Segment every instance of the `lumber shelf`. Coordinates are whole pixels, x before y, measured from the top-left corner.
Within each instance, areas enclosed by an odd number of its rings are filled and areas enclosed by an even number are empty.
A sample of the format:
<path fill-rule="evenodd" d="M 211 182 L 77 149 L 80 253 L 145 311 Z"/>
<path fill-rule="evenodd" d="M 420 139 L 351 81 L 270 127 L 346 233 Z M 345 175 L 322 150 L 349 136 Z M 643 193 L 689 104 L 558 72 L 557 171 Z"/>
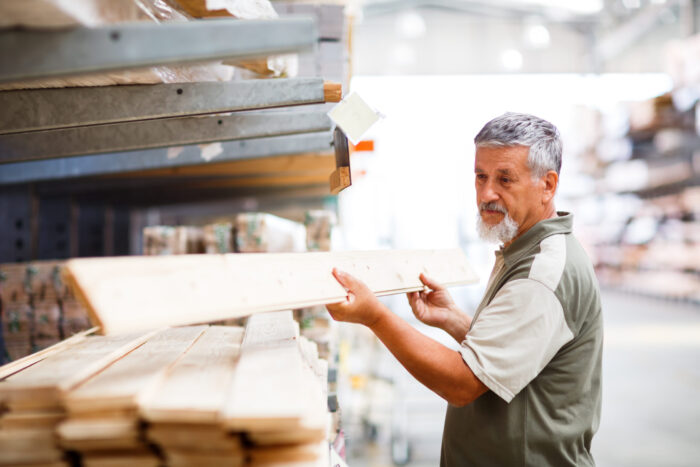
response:
<path fill-rule="evenodd" d="M 424 290 L 418 276 L 423 273 L 446 286 L 469 284 L 478 280 L 460 249 L 448 250 L 388 250 L 384 251 L 197 255 L 71 259 L 66 264 L 67 279 L 86 306 L 93 322 L 106 334 L 131 332 L 168 326 L 202 323 L 246 316 L 261 312 L 285 310 L 340 302 L 346 299 L 346 292 L 332 275 L 332 269 L 336 267 L 358 277 L 378 296 Z"/>

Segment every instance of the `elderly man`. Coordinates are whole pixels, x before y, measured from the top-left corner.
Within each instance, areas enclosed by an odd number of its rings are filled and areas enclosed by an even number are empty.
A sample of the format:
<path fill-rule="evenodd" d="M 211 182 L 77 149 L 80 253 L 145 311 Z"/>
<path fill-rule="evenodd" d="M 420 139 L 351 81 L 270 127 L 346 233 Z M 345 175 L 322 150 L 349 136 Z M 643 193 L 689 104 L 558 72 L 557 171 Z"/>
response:
<path fill-rule="evenodd" d="M 340 271 L 332 271 L 349 294 L 346 302 L 327 306 L 335 320 L 360 323 L 369 327 L 413 376 L 448 402 L 442 443 L 441 466 L 580 466 L 595 465 L 589 448 L 599 423 L 601 398 L 602 317 L 598 286 L 590 260 L 572 233 L 572 214 L 555 211 L 554 202 L 561 164 L 562 144 L 558 130 L 551 123 L 531 115 L 508 113 L 488 122 L 475 138 L 475 181 L 478 209 L 478 232 L 484 239 L 501 243 L 483 300 L 471 318 L 457 308 L 446 289 L 426 276 L 420 279 L 432 291 L 407 294 L 414 315 L 424 323 L 443 329 L 461 344 L 456 352 L 420 333 L 385 307 L 362 282 Z"/>

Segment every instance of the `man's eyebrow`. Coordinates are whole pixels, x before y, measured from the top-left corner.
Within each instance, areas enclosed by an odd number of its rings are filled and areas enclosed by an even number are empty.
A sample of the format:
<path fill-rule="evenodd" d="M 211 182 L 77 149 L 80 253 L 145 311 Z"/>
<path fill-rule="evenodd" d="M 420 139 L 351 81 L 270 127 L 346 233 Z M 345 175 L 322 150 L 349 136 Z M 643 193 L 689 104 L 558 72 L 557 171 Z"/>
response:
<path fill-rule="evenodd" d="M 516 176 L 515 172 L 514 172 L 509 169 L 498 169 L 497 172 L 498 173 L 502 175 L 506 175 L 511 177 L 515 177 Z"/>

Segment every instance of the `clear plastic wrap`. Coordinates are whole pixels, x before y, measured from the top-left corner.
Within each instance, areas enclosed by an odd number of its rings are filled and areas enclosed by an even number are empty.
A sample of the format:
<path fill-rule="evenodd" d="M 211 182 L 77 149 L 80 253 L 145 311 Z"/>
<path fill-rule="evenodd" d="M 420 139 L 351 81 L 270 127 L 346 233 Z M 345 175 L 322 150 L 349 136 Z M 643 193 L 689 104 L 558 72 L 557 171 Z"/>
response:
<path fill-rule="evenodd" d="M 136 21 L 149 21 L 158 23 L 193 20 L 176 0 L 3 0 L 0 4 L 0 27 L 58 28 L 78 25 L 92 27 Z M 224 64 L 219 61 L 183 65 L 161 66 L 120 71 L 85 74 L 58 78 L 52 78 L 0 84 L 0 90 L 39 88 L 94 86 L 215 81 L 228 81 L 234 77 L 234 63 Z M 210 10 L 218 9 L 227 11 L 233 16 L 243 19 L 265 19 L 277 16 L 268 0 L 206 0 L 206 8 Z M 278 56 L 257 61 L 257 73 L 268 76 L 291 76 L 290 70 L 294 69 L 292 58 Z"/>

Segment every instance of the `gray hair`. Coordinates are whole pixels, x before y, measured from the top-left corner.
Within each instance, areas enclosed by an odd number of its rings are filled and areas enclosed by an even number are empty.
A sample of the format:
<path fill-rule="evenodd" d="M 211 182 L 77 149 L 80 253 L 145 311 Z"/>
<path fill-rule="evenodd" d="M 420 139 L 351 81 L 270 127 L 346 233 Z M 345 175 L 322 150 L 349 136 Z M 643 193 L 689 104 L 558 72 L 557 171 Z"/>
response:
<path fill-rule="evenodd" d="M 534 180 L 543 177 L 548 171 L 553 170 L 559 175 L 562 161 L 562 141 L 559 131 L 552 123 L 532 115 L 508 112 L 488 122 L 475 137 L 474 142 L 477 147 L 503 147 L 524 146 L 529 147 L 528 161 Z"/>

